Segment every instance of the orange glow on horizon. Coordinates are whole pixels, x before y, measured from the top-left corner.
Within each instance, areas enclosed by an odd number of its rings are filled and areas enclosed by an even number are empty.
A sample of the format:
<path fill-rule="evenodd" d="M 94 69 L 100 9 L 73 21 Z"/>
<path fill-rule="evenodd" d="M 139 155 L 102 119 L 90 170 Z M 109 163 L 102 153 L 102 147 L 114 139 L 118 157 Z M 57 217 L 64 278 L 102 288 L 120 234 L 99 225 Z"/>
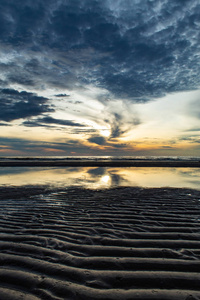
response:
<path fill-rule="evenodd" d="M 0 153 L 1 153 L 5 154 L 6 157 L 7 154 L 14 155 L 24 155 L 26 154 L 22 151 L 12 149 L 4 148 L 5 149 L 0 149 Z"/>

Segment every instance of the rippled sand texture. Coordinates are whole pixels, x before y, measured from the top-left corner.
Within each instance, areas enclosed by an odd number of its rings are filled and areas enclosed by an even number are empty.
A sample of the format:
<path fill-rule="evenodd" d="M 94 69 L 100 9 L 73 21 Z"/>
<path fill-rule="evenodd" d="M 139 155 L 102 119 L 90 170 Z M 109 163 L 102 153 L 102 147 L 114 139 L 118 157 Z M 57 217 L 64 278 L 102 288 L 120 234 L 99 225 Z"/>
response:
<path fill-rule="evenodd" d="M 24 299 L 28 300 L 45 299 L 85 299 L 89 300 L 98 299 L 171 299 L 200 299 L 200 191 L 173 189 L 156 189 L 122 188 L 100 191 L 95 191 L 79 189 L 71 189 L 63 191 L 38 188 L 1 188 L 0 215 L 0 260 L 1 264 L 0 273 L 0 300 L 7 300 Z"/>

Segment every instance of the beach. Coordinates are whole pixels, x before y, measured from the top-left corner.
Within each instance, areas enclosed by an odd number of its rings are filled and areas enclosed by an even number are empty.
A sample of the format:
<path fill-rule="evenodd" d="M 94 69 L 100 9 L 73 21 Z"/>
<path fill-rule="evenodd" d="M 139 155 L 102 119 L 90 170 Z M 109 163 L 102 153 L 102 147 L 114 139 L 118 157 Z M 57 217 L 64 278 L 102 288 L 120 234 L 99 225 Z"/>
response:
<path fill-rule="evenodd" d="M 0 272 L 0 299 L 5 300 L 23 299 L 27 300 L 46 299 L 73 299 L 77 300 L 110 299 L 156 299 L 185 300 L 200 299 L 200 191 L 192 189 L 174 188 L 160 188 L 120 187 L 95 190 L 77 187 L 59 188 L 44 186 L 27 186 L 11 187 L 1 186 L 0 191 L 0 225 L 1 229 L 0 250 L 1 267 Z"/>

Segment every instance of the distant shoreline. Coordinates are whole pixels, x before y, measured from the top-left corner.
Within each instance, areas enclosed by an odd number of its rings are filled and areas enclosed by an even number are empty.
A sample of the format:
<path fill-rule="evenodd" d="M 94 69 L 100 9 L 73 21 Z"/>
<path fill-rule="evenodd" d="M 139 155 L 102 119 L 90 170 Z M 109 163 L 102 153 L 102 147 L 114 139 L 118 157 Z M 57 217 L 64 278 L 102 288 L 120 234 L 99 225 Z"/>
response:
<path fill-rule="evenodd" d="M 200 160 L 196 161 L 186 160 L 182 161 L 176 160 L 171 161 L 161 160 L 157 161 L 149 160 L 25 160 L 8 160 L 0 161 L 0 167 L 176 167 L 180 167 L 185 168 L 189 167 L 200 168 Z"/>

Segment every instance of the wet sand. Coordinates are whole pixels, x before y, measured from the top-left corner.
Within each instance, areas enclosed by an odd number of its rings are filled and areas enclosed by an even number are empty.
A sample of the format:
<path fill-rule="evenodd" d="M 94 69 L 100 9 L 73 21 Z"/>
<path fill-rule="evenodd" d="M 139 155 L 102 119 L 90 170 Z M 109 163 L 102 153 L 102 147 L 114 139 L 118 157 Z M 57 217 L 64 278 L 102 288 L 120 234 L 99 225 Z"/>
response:
<path fill-rule="evenodd" d="M 0 187 L 0 259 L 1 263 L 0 274 L 0 300 L 23 299 L 29 300 L 44 299 L 82 299 L 86 300 L 103 299 L 107 300 L 116 299 L 152 299 L 186 300 L 200 299 L 200 191 L 185 189 L 162 188 L 158 189 L 154 188 L 148 189 L 127 187 L 102 190 L 91 190 L 78 188 L 62 189 L 54 189 L 37 187 Z"/>

